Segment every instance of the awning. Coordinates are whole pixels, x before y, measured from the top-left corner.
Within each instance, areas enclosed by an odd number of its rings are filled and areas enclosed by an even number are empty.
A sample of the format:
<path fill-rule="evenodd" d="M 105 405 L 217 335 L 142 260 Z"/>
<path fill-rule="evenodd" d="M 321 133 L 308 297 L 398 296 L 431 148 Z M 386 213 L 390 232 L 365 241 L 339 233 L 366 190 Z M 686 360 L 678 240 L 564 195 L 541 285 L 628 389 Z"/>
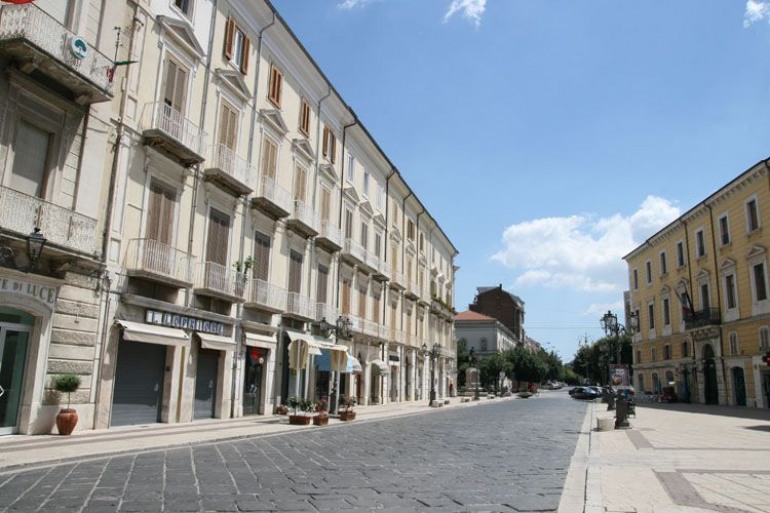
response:
<path fill-rule="evenodd" d="M 343 345 L 336 345 L 323 338 L 315 337 L 309 343 L 319 349 L 321 354 L 316 357 L 315 361 L 320 371 L 325 371 L 346 372 L 347 366 L 347 347 Z"/>
<path fill-rule="evenodd" d="M 362 366 L 358 359 L 351 355 L 347 355 L 347 366 L 345 372 L 350 373 L 361 373 L 363 370 Z"/>
<path fill-rule="evenodd" d="M 277 342 L 275 336 L 264 335 L 253 333 L 245 332 L 245 345 L 253 347 L 259 347 L 267 349 L 275 349 Z"/>
<path fill-rule="evenodd" d="M 189 346 L 189 337 L 184 331 L 180 329 L 122 320 L 116 320 L 116 323 L 123 328 L 123 340 L 173 346 Z"/>
<path fill-rule="evenodd" d="M 234 351 L 236 348 L 235 340 L 231 337 L 227 337 L 204 333 L 200 333 L 196 332 L 201 341 L 201 347 L 205 349 L 211 349 L 225 351 Z"/>
<path fill-rule="evenodd" d="M 288 346 L 289 363 L 289 367 L 293 369 L 305 369 L 308 365 L 310 355 L 321 355 L 321 349 L 316 343 L 312 342 L 306 338 L 302 338 L 292 333 L 288 332 L 291 341 Z"/>
<path fill-rule="evenodd" d="M 383 361 L 379 359 L 375 359 L 370 362 L 372 366 L 377 368 L 382 374 L 390 374 L 390 369 L 387 364 Z"/>

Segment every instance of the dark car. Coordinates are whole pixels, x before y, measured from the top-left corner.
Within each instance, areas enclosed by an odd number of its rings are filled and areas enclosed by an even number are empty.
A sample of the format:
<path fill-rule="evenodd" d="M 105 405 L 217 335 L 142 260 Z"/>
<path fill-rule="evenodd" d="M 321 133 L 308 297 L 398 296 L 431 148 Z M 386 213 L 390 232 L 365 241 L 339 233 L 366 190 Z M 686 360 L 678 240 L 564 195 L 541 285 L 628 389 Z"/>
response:
<path fill-rule="evenodd" d="M 575 387 L 571 390 L 569 392 L 572 398 L 576 399 L 585 400 L 592 400 L 600 397 L 602 395 L 592 388 L 588 387 L 578 386 L 580 387 Z"/>

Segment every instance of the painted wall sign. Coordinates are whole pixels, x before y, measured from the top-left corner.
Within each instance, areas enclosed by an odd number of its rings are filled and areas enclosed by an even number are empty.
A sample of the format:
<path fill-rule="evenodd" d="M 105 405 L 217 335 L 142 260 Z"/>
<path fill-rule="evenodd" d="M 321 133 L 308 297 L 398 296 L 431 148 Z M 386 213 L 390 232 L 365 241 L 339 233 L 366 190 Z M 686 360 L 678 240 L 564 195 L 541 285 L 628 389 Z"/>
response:
<path fill-rule="evenodd" d="M 51 307 L 55 305 L 58 291 L 57 287 L 52 287 L 23 281 L 15 280 L 11 278 L 0 278 L 0 291 L 9 292 L 33 298 L 42 302 Z"/>
<path fill-rule="evenodd" d="M 225 327 L 222 323 L 165 312 L 150 310 L 146 310 L 145 323 L 183 329 L 189 329 L 205 333 L 209 333 L 219 335 L 224 335 Z"/>

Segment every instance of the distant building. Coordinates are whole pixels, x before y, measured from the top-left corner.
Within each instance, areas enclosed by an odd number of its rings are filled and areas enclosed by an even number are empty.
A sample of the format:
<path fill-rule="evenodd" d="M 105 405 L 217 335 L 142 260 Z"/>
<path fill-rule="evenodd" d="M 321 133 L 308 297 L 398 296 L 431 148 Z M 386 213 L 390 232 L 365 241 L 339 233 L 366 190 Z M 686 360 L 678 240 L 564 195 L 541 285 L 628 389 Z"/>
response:
<path fill-rule="evenodd" d="M 495 318 L 468 310 L 455 315 L 454 322 L 455 332 L 458 342 L 458 348 L 462 343 L 469 352 L 472 348 L 475 354 L 480 357 L 487 356 L 515 348 L 520 341 L 515 336 L 511 330 Z"/>
<path fill-rule="evenodd" d="M 469 305 L 469 310 L 491 317 L 498 320 L 512 332 L 517 341 L 524 341 L 525 335 L 523 326 L 525 314 L 524 301 L 512 293 L 503 290 L 502 285 L 495 287 L 478 287 L 476 296 L 473 303 Z"/>

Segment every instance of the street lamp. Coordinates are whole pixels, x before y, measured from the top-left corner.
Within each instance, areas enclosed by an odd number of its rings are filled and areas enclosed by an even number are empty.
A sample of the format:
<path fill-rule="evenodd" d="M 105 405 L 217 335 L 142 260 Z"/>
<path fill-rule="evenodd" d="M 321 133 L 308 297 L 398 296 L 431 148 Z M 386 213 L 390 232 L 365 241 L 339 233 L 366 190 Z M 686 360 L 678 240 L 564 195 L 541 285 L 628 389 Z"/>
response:
<path fill-rule="evenodd" d="M 430 350 L 429 350 L 424 342 L 421 349 L 420 353 L 423 358 L 427 356 L 430 358 L 430 380 L 431 378 L 429 401 L 429 405 L 432 405 L 436 399 L 435 380 L 435 361 L 438 357 L 440 353 L 440 346 L 434 344 Z"/>
<path fill-rule="evenodd" d="M 31 272 L 35 271 L 47 240 L 41 232 L 39 227 L 35 227 L 33 231 L 26 238 L 26 244 L 28 263 L 26 267 L 21 266 L 16 263 L 14 250 L 6 240 L 0 240 L 0 265 L 18 269 L 24 272 Z"/>

